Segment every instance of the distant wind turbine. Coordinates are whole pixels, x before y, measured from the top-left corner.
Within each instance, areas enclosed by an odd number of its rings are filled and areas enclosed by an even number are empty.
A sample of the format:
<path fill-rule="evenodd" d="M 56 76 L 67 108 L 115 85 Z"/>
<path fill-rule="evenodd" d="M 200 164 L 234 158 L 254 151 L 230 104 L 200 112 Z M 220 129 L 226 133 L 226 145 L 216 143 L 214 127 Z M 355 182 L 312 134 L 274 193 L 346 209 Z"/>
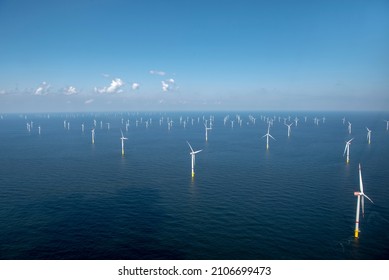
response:
<path fill-rule="evenodd" d="M 350 149 L 349 147 L 351 143 L 354 138 L 350 139 L 350 140 L 346 142 L 346 144 L 343 156 L 346 154 L 347 151 L 347 157 L 346 161 L 348 165 L 349 161 L 349 149 Z"/>
<path fill-rule="evenodd" d="M 293 124 L 294 123 L 290 123 L 289 125 L 285 123 L 285 124 L 288 128 L 288 139 L 290 137 L 291 127 Z"/>
<path fill-rule="evenodd" d="M 122 156 L 124 156 L 124 140 L 128 140 L 128 138 L 125 138 L 121 129 L 121 133 L 122 137 L 119 139 L 121 139 L 122 151 Z"/>
<path fill-rule="evenodd" d="M 386 129 L 388 132 L 389 126 L 389 120 L 384 120 L 386 123 Z"/>
<path fill-rule="evenodd" d="M 367 136 L 368 144 L 372 143 L 371 142 L 371 133 L 372 131 L 368 128 L 366 126 L 367 132 Z"/>
<path fill-rule="evenodd" d="M 95 141 L 95 129 L 94 127 L 91 131 L 92 143 L 93 145 Z"/>
<path fill-rule="evenodd" d="M 194 151 L 192 147 L 188 141 L 187 142 L 191 150 L 190 154 L 191 156 L 191 170 L 192 176 L 193 178 L 195 174 L 194 170 L 195 164 L 195 154 L 196 154 L 202 151 L 203 150 Z"/>
<path fill-rule="evenodd" d="M 204 124 L 205 128 L 205 138 L 207 142 L 208 140 L 208 130 L 212 130 L 211 124 L 209 128 L 208 128 L 206 124 Z"/>
<path fill-rule="evenodd" d="M 364 199 L 365 197 L 374 204 L 374 202 L 364 193 L 362 177 L 361 172 L 361 166 L 359 163 L 359 179 L 360 191 L 358 192 L 354 192 L 354 196 L 357 196 L 357 204 L 356 213 L 355 230 L 354 234 L 355 238 L 358 238 L 359 236 L 359 220 L 360 208 L 362 208 L 362 214 L 364 217 Z"/>
<path fill-rule="evenodd" d="M 269 132 L 270 126 L 270 124 L 269 124 L 267 132 L 263 137 L 262 135 L 262 138 L 266 137 L 266 148 L 268 151 L 269 147 L 269 137 L 270 137 L 275 140 L 277 140 L 272 136 L 271 136 Z"/>
<path fill-rule="evenodd" d="M 295 123 L 296 127 L 297 127 L 299 119 L 296 117 L 295 116 L 295 121 L 294 119 Z"/>
<path fill-rule="evenodd" d="M 348 124 L 348 131 L 350 135 L 352 131 L 352 125 L 349 121 Z"/>

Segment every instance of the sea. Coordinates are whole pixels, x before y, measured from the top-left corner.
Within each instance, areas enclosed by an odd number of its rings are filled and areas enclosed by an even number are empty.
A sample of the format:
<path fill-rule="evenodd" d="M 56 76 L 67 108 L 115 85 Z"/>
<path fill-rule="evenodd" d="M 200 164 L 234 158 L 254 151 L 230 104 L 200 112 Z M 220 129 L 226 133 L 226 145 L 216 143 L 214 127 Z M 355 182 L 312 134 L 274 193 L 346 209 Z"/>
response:
<path fill-rule="evenodd" d="M 370 260 L 389 259 L 389 134 L 385 120 L 389 119 L 388 112 L 98 112 L 80 113 L 2 114 L 0 121 L 0 260 L 201 260 Z M 357 199 L 353 192 L 359 191 L 359 163 L 361 167 L 365 194 L 373 200 L 374 204 L 365 199 L 364 216 L 361 211 L 359 239 L 354 237 Z M 191 151 L 187 141 L 197 152 L 195 162 L 195 177 L 191 175 Z M 346 142 L 352 138 L 349 164 L 344 154 Z M 205 140 L 205 123 L 212 128 Z M 272 136 L 266 149 L 267 128 Z M 122 156 L 121 132 L 126 139 Z M 371 144 L 367 140 L 367 127 L 371 130 Z M 95 143 L 91 142 L 91 131 L 95 128 Z M 289 138 L 286 124 L 293 123 Z M 351 135 L 348 130 L 348 121 L 352 124 Z"/>

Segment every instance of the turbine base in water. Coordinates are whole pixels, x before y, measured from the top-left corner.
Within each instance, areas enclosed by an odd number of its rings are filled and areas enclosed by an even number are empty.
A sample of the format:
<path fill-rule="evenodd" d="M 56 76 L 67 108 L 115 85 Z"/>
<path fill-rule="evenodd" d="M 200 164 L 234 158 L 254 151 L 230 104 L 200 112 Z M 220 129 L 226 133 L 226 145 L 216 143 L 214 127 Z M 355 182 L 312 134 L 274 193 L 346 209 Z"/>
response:
<path fill-rule="evenodd" d="M 359 230 L 355 230 L 354 233 L 354 237 L 357 238 L 359 237 Z"/>
<path fill-rule="evenodd" d="M 192 170 L 192 178 L 193 178 L 195 174 Z"/>

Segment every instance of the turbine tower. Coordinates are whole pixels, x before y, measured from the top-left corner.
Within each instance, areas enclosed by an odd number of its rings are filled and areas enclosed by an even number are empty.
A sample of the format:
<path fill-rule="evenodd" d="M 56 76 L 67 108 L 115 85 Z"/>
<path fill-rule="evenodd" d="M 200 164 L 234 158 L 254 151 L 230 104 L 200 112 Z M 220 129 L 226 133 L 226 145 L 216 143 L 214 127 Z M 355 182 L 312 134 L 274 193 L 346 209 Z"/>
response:
<path fill-rule="evenodd" d="M 93 145 L 95 141 L 94 142 L 95 138 L 95 128 L 94 127 L 91 131 L 92 143 Z"/>
<path fill-rule="evenodd" d="M 204 124 L 205 128 L 205 138 L 207 142 L 208 140 L 208 130 L 212 130 L 211 123 L 209 129 L 206 124 Z"/>
<path fill-rule="evenodd" d="M 347 151 L 347 157 L 346 162 L 348 165 L 349 161 L 349 148 L 351 143 L 354 138 L 350 139 L 350 140 L 346 142 L 346 144 L 343 156 L 346 154 Z"/>
<path fill-rule="evenodd" d="M 277 140 L 272 136 L 271 136 L 269 132 L 270 126 L 270 125 L 269 123 L 267 132 L 263 137 L 262 135 L 262 139 L 264 137 L 266 137 L 266 148 L 268 151 L 269 147 L 269 137 L 270 137 L 275 140 Z"/>
<path fill-rule="evenodd" d="M 121 129 L 121 133 L 122 137 L 120 138 L 121 140 L 122 151 L 122 155 L 123 157 L 125 153 L 124 152 L 124 140 L 128 140 L 128 138 L 125 138 Z"/>
<path fill-rule="evenodd" d="M 364 218 L 364 199 L 365 197 L 374 204 L 374 203 L 368 196 L 364 194 L 362 177 L 361 172 L 361 166 L 359 163 L 359 175 L 360 191 L 358 192 L 354 192 L 354 196 L 357 196 L 357 200 L 356 217 L 355 226 L 354 237 L 357 238 L 359 237 L 359 220 L 360 208 L 362 208 L 362 214 Z"/>
<path fill-rule="evenodd" d="M 366 126 L 367 132 L 367 136 L 368 144 L 372 143 L 371 142 L 371 133 L 372 131 L 368 128 Z"/>
<path fill-rule="evenodd" d="M 290 137 L 291 127 L 293 124 L 294 123 L 289 124 L 289 125 L 285 123 L 285 124 L 288 128 L 288 139 Z"/>
<path fill-rule="evenodd" d="M 195 154 L 196 154 L 202 151 L 203 150 L 194 151 L 192 147 L 188 141 L 187 142 L 191 150 L 190 154 L 191 156 L 191 170 L 192 178 L 193 178 L 195 174 L 194 170 L 195 164 Z"/>

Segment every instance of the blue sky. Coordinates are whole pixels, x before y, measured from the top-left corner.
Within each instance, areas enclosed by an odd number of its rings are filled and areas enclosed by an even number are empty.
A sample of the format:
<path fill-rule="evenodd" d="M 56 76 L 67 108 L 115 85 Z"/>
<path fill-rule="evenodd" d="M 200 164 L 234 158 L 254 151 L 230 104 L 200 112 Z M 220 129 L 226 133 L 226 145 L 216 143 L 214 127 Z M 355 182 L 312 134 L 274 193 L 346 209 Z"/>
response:
<path fill-rule="evenodd" d="M 389 110 L 389 1 L 184 1 L 119 0 L 69 1 L 42 1 L 0 0 L 0 112 L 150 110 L 383 110 Z"/>

